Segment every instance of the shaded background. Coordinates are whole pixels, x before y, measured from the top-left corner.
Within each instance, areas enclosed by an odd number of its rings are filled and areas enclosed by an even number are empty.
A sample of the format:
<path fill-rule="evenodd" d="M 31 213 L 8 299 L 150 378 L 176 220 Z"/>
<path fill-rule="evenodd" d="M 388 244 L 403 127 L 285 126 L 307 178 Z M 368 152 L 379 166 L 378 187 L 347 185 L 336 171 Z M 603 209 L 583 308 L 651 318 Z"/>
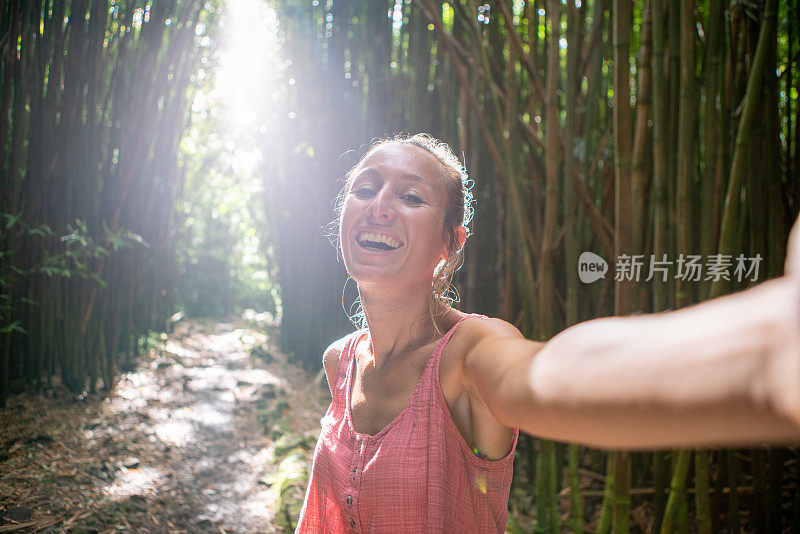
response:
<path fill-rule="evenodd" d="M 429 131 L 462 153 L 473 180 L 477 204 L 472 237 L 457 282 L 464 310 L 499 316 L 517 324 L 527 336 L 544 340 L 571 324 L 599 316 L 674 309 L 744 287 L 753 281 L 724 280 L 614 281 L 612 259 L 624 254 L 665 255 L 674 262 L 681 254 L 746 256 L 762 258 L 757 282 L 781 274 L 788 228 L 800 208 L 800 87 L 797 1 L 560 1 L 310 0 L 243 3 L 246 17 L 236 22 L 234 1 L 9 0 L 0 9 L 0 255 L 0 397 L 62 383 L 76 394 L 111 387 L 117 370 L 132 361 L 149 333 L 167 330 L 172 314 L 222 315 L 250 308 L 279 319 L 282 348 L 307 368 L 317 368 L 325 345 L 350 330 L 345 311 L 356 297 L 325 234 L 343 175 L 375 139 L 397 132 Z M 602 531 L 648 530 L 749 531 L 800 530 L 797 448 L 613 454 L 525 438 L 518 449 L 511 527 L 535 515 L 538 531 L 582 530 L 585 519 Z M 578 255 L 591 250 L 610 261 L 612 271 L 603 281 L 585 285 L 577 279 Z M 607 471 L 605 495 L 581 494 L 578 475 L 584 467 Z M 573 496 L 571 507 L 558 509 L 561 489 Z"/>

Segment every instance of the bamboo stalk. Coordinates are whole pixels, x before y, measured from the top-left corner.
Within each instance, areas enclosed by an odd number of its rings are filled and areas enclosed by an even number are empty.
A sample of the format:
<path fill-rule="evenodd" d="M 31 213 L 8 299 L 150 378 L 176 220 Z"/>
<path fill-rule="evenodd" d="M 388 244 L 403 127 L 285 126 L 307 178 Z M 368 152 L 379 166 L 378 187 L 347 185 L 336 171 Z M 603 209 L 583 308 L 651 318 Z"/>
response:
<path fill-rule="evenodd" d="M 755 120 L 760 98 L 764 71 L 771 40 L 773 40 L 776 29 L 777 9 L 777 0 L 766 0 L 763 15 L 763 19 L 755 55 L 749 76 L 736 138 L 730 173 L 730 179 L 724 205 L 718 252 L 722 254 L 733 254 L 734 250 L 733 244 L 738 226 L 740 193 L 747 169 L 745 163 L 751 142 L 750 133 Z M 709 290 L 709 298 L 720 296 L 724 290 L 722 283 L 714 282 Z"/>
<path fill-rule="evenodd" d="M 669 496 L 660 529 L 660 534 L 669 534 L 674 532 L 676 521 L 678 521 L 678 515 L 682 500 L 685 501 L 686 480 L 692 455 L 691 450 L 684 449 L 677 452 L 670 488 Z"/>
<path fill-rule="evenodd" d="M 607 534 L 611 532 L 613 524 L 613 507 L 612 503 L 615 493 L 614 486 L 616 469 L 614 464 L 617 457 L 615 454 L 607 454 L 607 474 L 605 478 L 604 488 L 602 492 L 602 500 L 600 516 L 598 521 L 597 534 Z M 583 493 L 587 496 L 587 491 Z"/>
<path fill-rule="evenodd" d="M 552 524 L 548 505 L 550 500 L 548 495 L 551 464 L 546 457 L 545 446 L 547 440 L 537 440 L 539 446 L 539 450 L 536 459 L 536 472 L 534 490 L 536 509 L 536 525 L 534 531 L 536 534 L 554 532 L 555 530 Z"/>
<path fill-rule="evenodd" d="M 545 126 L 547 130 L 547 139 L 545 153 L 545 169 L 544 216 L 540 246 L 538 281 L 539 292 L 538 311 L 538 334 L 540 339 L 548 339 L 555 334 L 555 325 L 553 315 L 550 311 L 554 301 L 554 264 L 555 244 L 560 204 L 561 136 L 559 121 L 560 107 L 559 93 L 561 86 L 559 47 L 560 39 L 561 3 L 556 0 L 549 0 L 547 6 L 547 17 L 549 32 L 548 65 L 546 84 L 545 117 Z"/>
<path fill-rule="evenodd" d="M 646 227 L 645 212 L 647 204 L 645 200 L 646 192 L 649 188 L 649 178 L 651 165 L 650 130 L 648 124 L 651 108 L 652 71 L 651 66 L 652 0 L 647 0 L 643 8 L 641 24 L 641 41 L 637 67 L 638 83 L 636 99 L 636 116 L 631 157 L 631 221 L 632 225 L 631 242 L 633 248 L 640 253 L 645 253 L 645 231 Z"/>
<path fill-rule="evenodd" d="M 695 507 L 697 519 L 697 530 L 698 534 L 710 534 L 712 531 L 711 514 L 711 506 L 709 480 L 709 455 L 708 450 L 704 449 L 695 450 Z"/>
<path fill-rule="evenodd" d="M 791 504 L 792 513 L 791 530 L 793 534 L 800 532 L 800 491 L 795 490 L 791 493 L 793 496 Z M 800 483 L 800 461 L 797 461 L 800 451 L 796 449 L 793 452 L 795 457 L 794 460 L 795 460 L 791 470 L 791 474 L 796 486 Z"/>
<path fill-rule="evenodd" d="M 630 33 L 632 20 L 632 3 L 628 0 L 613 0 L 613 34 L 614 68 L 613 82 L 615 103 L 613 114 L 615 155 L 614 159 L 615 177 L 615 256 L 632 253 L 631 175 L 632 151 L 632 119 L 631 115 L 629 78 L 630 66 Z M 630 500 L 629 494 L 630 482 L 630 458 L 627 452 L 614 452 L 614 484 L 613 529 L 615 533 L 627 533 L 629 528 Z M 635 310 L 635 288 L 633 282 L 617 280 L 615 286 L 615 314 L 626 314 Z"/>
<path fill-rule="evenodd" d="M 782 507 L 783 494 L 782 483 L 783 473 L 785 469 L 784 459 L 785 455 L 785 449 L 781 448 L 770 448 L 767 452 L 769 464 L 768 471 L 767 528 L 771 531 L 779 530 L 783 528 L 782 513 Z"/>
<path fill-rule="evenodd" d="M 740 525 L 739 519 L 738 496 L 738 487 L 741 477 L 740 464 L 738 459 L 732 450 L 728 450 L 726 456 L 726 464 L 729 480 L 729 484 L 731 489 L 729 493 L 727 522 L 728 532 L 733 533 L 738 533 Z"/>
<path fill-rule="evenodd" d="M 572 532 L 576 534 L 583 534 L 583 504 L 580 486 L 580 481 L 578 468 L 579 464 L 579 447 L 575 444 L 568 445 L 568 465 L 570 481 L 571 503 L 571 519 L 570 524 Z"/>
<path fill-rule="evenodd" d="M 693 197 L 692 184 L 694 173 L 695 123 L 696 106 L 695 99 L 695 69 L 696 59 L 694 43 L 695 37 L 694 10 L 694 0 L 685 0 L 680 3 L 680 93 L 678 117 L 678 126 L 676 207 L 677 253 L 690 254 L 693 249 L 692 201 Z M 676 306 L 683 307 L 695 301 L 691 282 L 679 276 L 676 280 L 675 292 Z"/>
<path fill-rule="evenodd" d="M 490 130 L 484 119 L 480 106 L 475 95 L 469 87 L 469 80 L 465 68 L 458 60 L 451 50 L 451 59 L 460 83 L 465 89 L 473 115 L 477 121 L 491 157 L 496 166 L 496 172 L 508 191 L 508 199 L 511 205 L 511 213 L 517 229 L 516 235 L 523 236 L 529 227 L 524 223 L 521 206 L 519 204 L 519 194 L 515 182 L 508 177 L 506 170 L 506 165 L 494 140 Z M 534 297 L 536 285 L 534 281 L 533 269 L 530 263 L 530 254 L 528 250 L 527 241 L 523 238 L 519 238 L 520 254 L 524 267 L 522 275 L 524 293 L 522 298 L 530 302 Z M 424 0 L 428 5 L 418 4 L 424 11 L 429 20 L 433 23 L 440 40 L 446 42 L 450 47 L 450 41 L 446 39 L 444 30 L 441 21 L 433 16 L 433 6 L 431 0 Z M 415 0 L 419 3 L 423 0 Z M 532 305 L 529 309 L 533 309 Z"/>
<path fill-rule="evenodd" d="M 504 0 L 495 0 L 494 4 L 498 7 L 502 16 L 509 37 L 509 41 L 514 51 L 521 61 L 529 75 L 529 84 L 535 98 L 541 101 L 545 100 L 545 95 L 540 78 L 533 56 L 533 51 L 526 53 L 519 33 L 513 23 L 513 18 Z"/>
<path fill-rule="evenodd" d="M 716 248 L 716 232 L 712 230 L 718 227 L 721 202 L 721 194 L 717 181 L 718 149 L 722 142 L 723 137 L 718 125 L 719 114 L 717 103 L 720 98 L 719 72 L 722 63 L 724 23 L 723 0 L 711 0 L 709 4 L 709 12 L 706 25 L 706 44 L 703 65 L 705 93 L 705 102 L 703 116 L 703 128 L 704 168 L 701 198 L 701 213 L 712 213 L 712 222 L 701 229 L 700 238 L 700 250 L 705 254 L 711 254 Z M 708 287 L 704 287 L 701 294 L 707 294 Z"/>
<path fill-rule="evenodd" d="M 565 104 L 566 118 L 564 146 L 564 166 L 565 184 L 563 190 L 564 226 L 574 228 L 573 232 L 567 232 L 564 237 L 565 260 L 568 266 L 577 266 L 578 260 L 582 225 L 578 216 L 576 189 L 575 184 L 581 185 L 577 170 L 578 166 L 574 154 L 574 140 L 577 135 L 577 124 L 576 111 L 578 107 L 577 96 L 579 91 L 578 64 L 580 57 L 578 22 L 578 9 L 574 0 L 570 0 L 567 5 L 567 64 L 565 84 Z M 583 505 L 580 492 L 579 463 L 579 450 L 577 445 L 570 444 L 567 451 L 569 484 L 571 491 L 571 509 L 570 528 L 574 534 L 583 534 Z M 579 301 L 580 286 L 576 271 L 572 270 L 572 275 L 566 278 L 566 326 L 579 322 Z"/>

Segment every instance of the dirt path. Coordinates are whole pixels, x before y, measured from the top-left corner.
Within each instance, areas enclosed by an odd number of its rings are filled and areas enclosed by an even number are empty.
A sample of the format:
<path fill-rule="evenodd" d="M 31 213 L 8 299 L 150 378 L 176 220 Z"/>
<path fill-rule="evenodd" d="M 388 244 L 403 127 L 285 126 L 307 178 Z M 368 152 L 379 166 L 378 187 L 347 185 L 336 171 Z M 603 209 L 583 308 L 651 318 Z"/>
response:
<path fill-rule="evenodd" d="M 327 389 L 311 376 L 284 360 L 264 332 L 237 321 L 219 323 L 194 320 L 179 323 L 171 337 L 157 350 L 153 348 L 136 371 L 124 374 L 108 398 L 88 396 L 72 401 L 63 395 L 17 398 L 8 409 L 0 411 L 0 518 L 0 532 L 18 531 L 73 532 L 282 532 L 291 528 L 321 417 L 327 402 Z"/>

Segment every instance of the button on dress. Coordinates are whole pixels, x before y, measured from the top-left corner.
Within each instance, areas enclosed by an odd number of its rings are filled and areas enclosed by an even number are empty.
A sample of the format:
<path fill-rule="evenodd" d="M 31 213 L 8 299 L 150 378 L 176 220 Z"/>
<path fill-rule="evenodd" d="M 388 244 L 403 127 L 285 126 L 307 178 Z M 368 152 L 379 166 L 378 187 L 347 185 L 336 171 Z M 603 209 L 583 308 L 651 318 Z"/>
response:
<path fill-rule="evenodd" d="M 439 383 L 439 363 L 443 350 L 464 317 L 437 344 L 407 405 L 384 429 L 374 435 L 362 434 L 355 431 L 351 420 L 350 397 L 356 346 L 366 330 L 355 332 L 348 341 L 339 359 L 332 389 L 332 402 L 321 422 L 322 430 L 315 449 L 311 476 L 296 533 L 440 533 L 483 533 L 504 532 L 507 518 L 507 504 L 512 475 L 514 453 L 519 433 L 515 428 L 511 447 L 506 456 L 498 460 L 489 460 L 475 455 L 453 422 Z"/>

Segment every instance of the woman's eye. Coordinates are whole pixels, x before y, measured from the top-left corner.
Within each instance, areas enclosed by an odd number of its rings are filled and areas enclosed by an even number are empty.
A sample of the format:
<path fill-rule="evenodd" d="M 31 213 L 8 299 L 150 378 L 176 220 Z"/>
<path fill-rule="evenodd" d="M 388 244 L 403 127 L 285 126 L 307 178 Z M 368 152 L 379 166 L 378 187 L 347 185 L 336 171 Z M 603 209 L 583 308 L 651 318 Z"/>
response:
<path fill-rule="evenodd" d="M 352 193 L 355 196 L 362 199 L 371 197 L 375 194 L 373 190 L 367 187 L 360 187 L 353 190 Z"/>
<path fill-rule="evenodd" d="M 418 205 L 424 203 L 423 199 L 419 196 L 413 193 L 406 193 L 401 197 L 404 202 L 411 205 Z"/>

